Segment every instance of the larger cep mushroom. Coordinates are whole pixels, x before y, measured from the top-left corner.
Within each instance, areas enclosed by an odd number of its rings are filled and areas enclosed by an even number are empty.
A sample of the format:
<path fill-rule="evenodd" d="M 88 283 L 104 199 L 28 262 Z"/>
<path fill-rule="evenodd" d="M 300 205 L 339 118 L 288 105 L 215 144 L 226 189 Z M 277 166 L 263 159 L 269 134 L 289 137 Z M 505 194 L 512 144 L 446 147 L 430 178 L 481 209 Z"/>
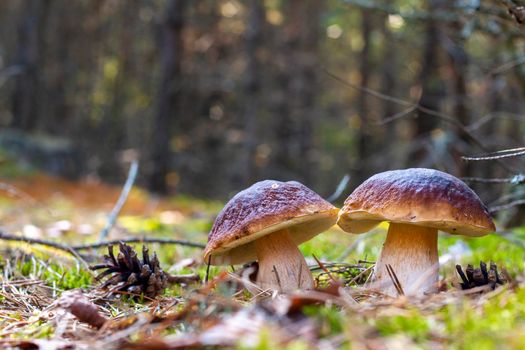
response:
<path fill-rule="evenodd" d="M 295 181 L 285 182 L 268 180 L 259 182 L 240 192 L 229 201 L 218 215 L 210 232 L 204 254 L 205 262 L 209 259 L 212 265 L 232 265 L 257 260 L 259 265 L 257 282 L 262 288 L 290 292 L 297 289 L 310 289 L 314 287 L 313 279 L 303 256 L 297 246 L 334 225 L 337 219 L 338 209 L 307 187 Z"/>
<path fill-rule="evenodd" d="M 432 169 L 415 168 L 383 172 L 373 176 L 357 187 L 347 199 L 339 214 L 338 225 L 347 232 L 358 234 L 367 232 L 384 220 L 390 223 L 387 237 L 375 268 L 375 280 L 385 294 L 394 295 L 398 292 L 392 280 L 397 277 L 405 294 L 419 295 L 436 292 L 439 273 L 439 265 L 437 245 L 438 229 L 451 234 L 475 237 L 482 236 L 494 231 L 495 227 L 487 209 L 475 192 L 459 179 L 446 173 Z M 388 266 L 392 267 L 394 274 L 389 273 Z"/>

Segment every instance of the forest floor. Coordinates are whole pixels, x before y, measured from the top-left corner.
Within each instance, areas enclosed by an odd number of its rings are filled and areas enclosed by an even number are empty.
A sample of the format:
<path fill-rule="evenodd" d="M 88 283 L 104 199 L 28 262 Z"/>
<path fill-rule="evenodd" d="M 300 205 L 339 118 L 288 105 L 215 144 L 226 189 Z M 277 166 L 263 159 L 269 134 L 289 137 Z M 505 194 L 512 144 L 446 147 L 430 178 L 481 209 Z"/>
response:
<path fill-rule="evenodd" d="M 108 247 L 78 251 L 81 257 L 75 257 L 70 252 L 39 244 L 0 240 L 0 348 L 45 349 L 178 349 L 186 348 L 327 349 L 349 348 L 356 349 L 464 349 L 523 348 L 525 341 L 525 313 L 524 256 L 525 228 L 515 228 L 511 236 L 492 235 L 473 239 L 443 235 L 439 238 L 442 290 L 439 294 L 421 298 L 388 298 L 366 287 L 365 282 L 382 245 L 386 224 L 371 233 L 356 237 L 334 228 L 300 246 L 318 282 L 320 290 L 281 297 L 269 296 L 256 298 L 243 288 L 244 275 L 237 269 L 207 266 L 202 260 L 202 248 L 172 244 L 148 244 L 150 256 L 156 251 L 162 269 L 175 276 L 198 275 L 198 280 L 171 284 L 157 297 L 134 297 L 128 293 L 107 293 L 86 266 L 102 263 Z M 93 182 L 70 182 L 36 174 L 31 174 L 3 180 L 0 200 L 0 219 L 4 232 L 73 246 L 96 241 L 119 194 L 120 188 Z M 108 238 L 117 239 L 136 237 L 182 239 L 205 245 L 208 232 L 223 203 L 180 196 L 159 200 L 135 188 Z M 479 266 L 480 260 L 496 262 L 499 270 L 508 272 L 509 282 L 492 290 L 490 285 L 461 291 L 455 264 Z M 141 244 L 132 244 L 140 256 Z M 80 290 L 75 294 L 64 293 L 70 290 Z"/>

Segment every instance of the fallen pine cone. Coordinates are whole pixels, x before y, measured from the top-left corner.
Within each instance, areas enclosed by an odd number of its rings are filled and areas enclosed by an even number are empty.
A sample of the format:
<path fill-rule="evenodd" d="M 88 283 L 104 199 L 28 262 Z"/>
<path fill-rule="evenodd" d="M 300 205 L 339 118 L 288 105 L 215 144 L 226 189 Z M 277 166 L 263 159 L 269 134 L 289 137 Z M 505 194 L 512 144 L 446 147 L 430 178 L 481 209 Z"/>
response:
<path fill-rule="evenodd" d="M 142 254 L 142 262 L 137 256 L 137 254 L 132 247 L 123 243 L 119 243 L 119 252 L 116 259 L 113 252 L 113 246 L 108 246 L 108 255 L 104 255 L 104 263 L 90 267 L 93 270 L 106 269 L 95 278 L 99 281 L 108 276 L 112 276 L 99 287 L 102 288 L 109 288 L 109 295 L 118 292 L 126 292 L 135 295 L 143 294 L 149 298 L 153 298 L 164 291 L 168 283 L 168 276 L 161 268 L 155 252 L 150 260 L 148 248 L 143 245 Z"/>
<path fill-rule="evenodd" d="M 461 265 L 456 265 L 456 269 L 462 281 L 460 284 L 462 290 L 472 289 L 473 288 L 486 285 L 490 285 L 492 289 L 495 289 L 496 285 L 502 285 L 508 282 L 509 278 L 505 269 L 502 269 L 501 274 L 498 272 L 497 265 L 491 261 L 489 269 L 487 270 L 486 262 L 480 261 L 480 268 L 474 268 L 472 264 L 468 264 L 464 272 Z"/>

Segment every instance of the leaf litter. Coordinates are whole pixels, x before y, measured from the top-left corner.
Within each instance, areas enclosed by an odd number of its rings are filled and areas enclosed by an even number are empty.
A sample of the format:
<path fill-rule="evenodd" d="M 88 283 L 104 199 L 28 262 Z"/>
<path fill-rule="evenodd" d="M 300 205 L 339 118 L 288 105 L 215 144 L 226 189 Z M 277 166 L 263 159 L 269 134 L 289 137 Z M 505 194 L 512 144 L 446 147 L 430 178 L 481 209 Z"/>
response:
<path fill-rule="evenodd" d="M 366 282 L 373 266 L 370 262 L 352 264 L 319 262 L 312 270 L 316 275 L 318 290 L 297 292 L 287 295 L 275 295 L 268 291 L 253 292 L 253 264 L 235 272 L 221 272 L 204 285 L 197 279 L 190 279 L 178 288 L 179 295 L 170 296 L 158 289 L 148 295 L 148 278 L 140 286 L 140 290 L 124 289 L 138 284 L 130 283 L 130 276 L 145 270 L 143 266 L 152 266 L 156 273 L 162 272 L 157 260 L 149 258 L 148 250 L 144 247 L 142 261 L 131 246 L 120 244 L 117 258 L 110 247 L 103 263 L 94 267 L 107 269 L 97 280 L 110 276 L 106 282 L 96 283 L 86 288 L 63 291 L 59 299 L 44 280 L 19 276 L 15 273 L 2 284 L 2 328 L 0 345 L 7 348 L 36 349 L 84 349 L 101 346 L 105 349 L 179 349 L 209 347 L 228 348 L 237 347 L 254 348 L 260 345 L 262 337 L 271 337 L 272 346 L 287 347 L 299 340 L 312 348 L 336 348 L 349 343 L 375 348 L 374 344 L 388 344 L 388 339 L 378 343 L 381 337 L 367 322 L 361 322 L 339 334 L 323 329 L 322 321 L 311 315 L 324 310 L 350 318 L 365 319 L 404 314 L 415 308 L 430 313 L 452 303 L 461 303 L 465 297 L 490 298 L 512 287 L 512 282 L 497 289 L 494 283 L 488 289 L 481 285 L 472 293 L 462 285 L 442 293 L 421 298 L 389 297 L 367 287 Z M 4 275 L 9 274 L 15 263 L 8 263 L 4 268 Z M 49 334 L 42 334 L 42 329 L 48 329 Z M 496 269 L 495 264 L 491 262 L 491 269 Z"/>
<path fill-rule="evenodd" d="M 366 259 L 351 263 L 315 259 L 318 263 L 311 267 L 318 289 L 285 295 L 276 295 L 255 285 L 256 263 L 231 272 L 212 268 L 208 282 L 203 283 L 206 264 L 197 258 L 198 254 L 178 247 L 163 253 L 162 259 L 151 257 L 147 248 L 139 256 L 130 245 L 120 244 L 116 257 L 111 247 L 104 258 L 97 257 L 94 249 L 89 252 L 104 272 L 96 280 L 82 265 L 73 263 L 68 255 L 46 254 L 32 246 L 9 243 L 3 252 L 1 261 L 2 285 L 0 292 L 0 347 L 26 349 L 175 349 L 208 347 L 213 348 L 305 348 L 334 349 L 344 347 L 371 349 L 386 349 L 402 346 L 443 348 L 458 341 L 458 331 L 450 331 L 445 328 L 463 318 L 480 317 L 494 302 L 502 308 L 521 298 L 521 276 L 511 279 L 508 273 L 491 262 L 488 267 L 457 269 L 458 275 L 441 280 L 440 294 L 416 298 L 400 296 L 393 299 L 368 286 L 375 265 Z M 73 221 L 60 235 L 73 235 L 79 225 Z M 162 269 L 160 261 L 169 261 L 169 269 Z M 130 232 L 122 230 L 121 235 L 129 236 Z M 427 322 L 439 325 L 432 329 Z M 167 270 L 178 275 L 167 274 Z"/>

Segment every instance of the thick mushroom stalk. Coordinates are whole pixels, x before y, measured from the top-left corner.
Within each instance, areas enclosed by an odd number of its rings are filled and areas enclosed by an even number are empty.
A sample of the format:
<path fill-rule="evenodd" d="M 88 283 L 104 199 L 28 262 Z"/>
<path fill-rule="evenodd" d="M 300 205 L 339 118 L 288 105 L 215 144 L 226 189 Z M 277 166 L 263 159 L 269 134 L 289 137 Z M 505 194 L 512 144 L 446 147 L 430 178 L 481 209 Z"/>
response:
<path fill-rule="evenodd" d="M 258 260 L 259 266 L 257 277 L 257 283 L 261 288 L 277 290 L 284 293 L 291 292 L 300 289 L 312 289 L 314 285 L 313 279 L 309 269 L 303 256 L 289 234 L 288 230 L 281 230 L 265 236 L 255 241 L 256 252 Z"/>
<path fill-rule="evenodd" d="M 394 223 L 390 223 L 388 234 L 381 255 L 376 264 L 375 271 L 376 282 L 379 288 L 387 295 L 396 296 L 398 293 L 387 270 L 387 266 L 390 265 L 399 281 L 405 295 L 420 295 L 437 292 L 437 284 L 439 276 L 439 262 L 437 246 L 437 229 L 407 224 Z"/>

